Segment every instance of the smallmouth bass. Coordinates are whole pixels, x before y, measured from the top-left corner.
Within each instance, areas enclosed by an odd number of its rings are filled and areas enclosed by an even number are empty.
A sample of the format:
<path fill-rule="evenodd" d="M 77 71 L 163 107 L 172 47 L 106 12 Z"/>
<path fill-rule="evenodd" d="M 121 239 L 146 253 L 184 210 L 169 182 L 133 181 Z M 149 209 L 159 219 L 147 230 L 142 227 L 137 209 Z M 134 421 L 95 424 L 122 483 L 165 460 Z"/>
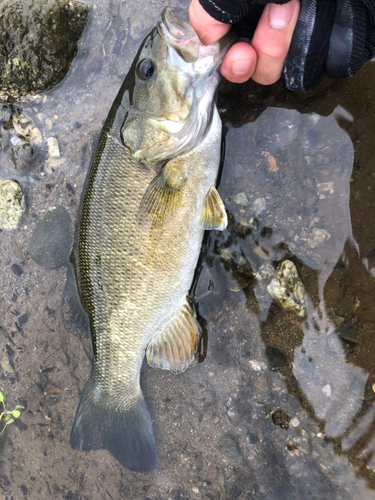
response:
<path fill-rule="evenodd" d="M 144 41 L 114 102 L 102 130 L 98 146 L 91 163 L 81 200 L 72 258 L 81 302 L 90 319 L 94 356 L 91 376 L 83 390 L 71 433 L 70 446 L 84 451 L 106 449 L 125 467 L 134 471 L 150 471 L 156 467 L 156 451 L 151 420 L 140 386 L 140 370 L 145 355 L 150 366 L 181 373 L 194 361 L 201 331 L 188 297 L 205 229 L 225 229 L 228 216 L 215 186 L 220 160 L 221 138 L 221 123 L 213 98 L 219 79 L 218 69 L 230 42 L 229 36 L 213 46 L 204 47 L 190 25 L 181 21 L 168 7 L 162 12 L 162 19 Z"/>

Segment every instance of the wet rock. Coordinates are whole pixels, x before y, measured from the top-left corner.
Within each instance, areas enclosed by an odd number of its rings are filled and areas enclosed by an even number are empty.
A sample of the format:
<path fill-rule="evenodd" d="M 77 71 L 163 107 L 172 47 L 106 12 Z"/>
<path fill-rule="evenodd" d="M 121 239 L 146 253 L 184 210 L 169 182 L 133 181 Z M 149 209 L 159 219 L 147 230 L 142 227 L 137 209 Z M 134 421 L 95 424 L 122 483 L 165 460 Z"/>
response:
<path fill-rule="evenodd" d="M 58 207 L 56 210 L 49 212 L 45 216 L 36 226 L 31 236 L 28 246 L 28 251 L 30 256 L 37 264 L 46 269 L 57 269 L 66 265 L 72 242 L 72 236 L 70 232 L 71 221 L 68 212 L 62 207 Z"/>
<path fill-rule="evenodd" d="M 255 443 L 259 442 L 259 438 L 253 433 L 250 432 L 248 435 L 249 443 L 252 444 L 257 444 Z"/>
<path fill-rule="evenodd" d="M 255 200 L 252 207 L 256 216 L 257 216 L 263 211 L 266 209 L 266 202 L 265 198 L 259 198 Z"/>
<path fill-rule="evenodd" d="M 236 178 L 239 178 L 243 176 L 245 172 L 245 170 L 243 166 L 240 163 L 236 162 L 233 168 L 233 173 Z"/>
<path fill-rule="evenodd" d="M 329 308 L 328 307 L 327 312 L 334 324 L 336 329 L 338 329 L 342 326 L 345 321 L 345 318 L 336 314 L 333 308 Z"/>
<path fill-rule="evenodd" d="M 154 26 L 154 22 L 152 18 L 144 12 L 139 11 L 134 15 L 130 21 L 130 35 L 134 41 L 138 41 L 144 38 L 151 30 Z"/>
<path fill-rule="evenodd" d="M 0 229 L 6 230 L 8 231 L 17 229 L 21 219 L 26 210 L 26 206 L 24 196 L 21 187 L 18 182 L 10 179 L 0 181 Z"/>
<path fill-rule="evenodd" d="M 358 338 L 358 334 L 351 324 L 347 322 L 343 322 L 337 330 L 336 329 L 337 333 L 343 340 L 348 341 L 354 344 L 358 344 L 359 342 Z"/>
<path fill-rule="evenodd" d="M 268 380 L 266 375 L 263 375 L 259 377 L 257 378 L 259 379 L 255 380 L 254 385 L 257 389 L 263 392 L 267 391 L 268 387 Z"/>
<path fill-rule="evenodd" d="M 59 165 L 64 162 L 64 158 L 60 158 L 60 153 L 57 139 L 54 137 L 50 137 L 47 139 L 48 153 L 49 157 L 45 165 L 45 172 L 48 174 L 52 173 Z"/>
<path fill-rule="evenodd" d="M 240 450 L 238 449 L 237 444 L 234 440 L 228 437 L 224 437 L 219 443 L 218 448 L 222 455 L 231 461 L 232 461 L 239 465 L 245 466 L 247 463 L 242 454 Z"/>
<path fill-rule="evenodd" d="M 11 107 L 4 104 L 0 106 L 0 123 L 7 122 L 10 120 L 12 113 Z"/>
<path fill-rule="evenodd" d="M 255 230 L 258 230 L 259 226 L 259 221 L 255 218 L 251 218 L 249 221 L 249 226 Z"/>
<path fill-rule="evenodd" d="M 24 170 L 32 158 L 34 153 L 33 149 L 29 141 L 22 139 L 17 136 L 13 136 L 11 140 L 11 145 L 9 155 L 9 157 L 13 165 L 16 170 Z"/>
<path fill-rule="evenodd" d="M 20 277 L 23 273 L 23 268 L 19 265 L 15 263 L 11 265 L 11 271 L 18 277 Z"/>
<path fill-rule="evenodd" d="M 263 361 L 254 360 L 250 360 L 249 362 L 252 369 L 256 371 L 266 372 L 267 366 Z"/>
<path fill-rule="evenodd" d="M 9 141 L 9 135 L 10 137 L 9 131 L 4 129 L 1 124 L 0 129 L 0 150 L 2 150 L 8 145 Z"/>
<path fill-rule="evenodd" d="M 266 263 L 259 267 L 259 268 L 255 276 L 257 280 L 271 280 L 274 276 L 275 275 L 275 271 L 273 267 L 270 263 Z"/>
<path fill-rule="evenodd" d="M 238 193 L 234 198 L 234 202 L 239 205 L 247 207 L 245 206 L 247 206 L 249 202 L 244 192 L 240 192 L 242 193 Z"/>
<path fill-rule="evenodd" d="M 44 169 L 46 174 L 50 174 L 54 172 L 56 168 L 60 166 L 64 161 L 64 159 L 62 158 L 49 158 L 46 162 L 44 166 Z"/>
<path fill-rule="evenodd" d="M 60 158 L 60 153 L 57 139 L 54 137 L 50 137 L 47 139 L 48 153 L 49 157 L 52 158 Z"/>
<path fill-rule="evenodd" d="M 332 391 L 330 384 L 326 384 L 322 389 L 323 394 L 327 397 L 331 397 Z"/>
<path fill-rule="evenodd" d="M 297 314 L 299 317 L 304 318 L 306 313 L 305 296 L 305 289 L 298 275 L 295 265 L 290 260 L 285 260 L 276 268 L 275 276 L 271 282 L 267 287 L 267 289 L 271 296 L 277 299 L 277 300 L 284 309 L 290 310 Z"/>
<path fill-rule="evenodd" d="M 331 234 L 327 231 L 323 229 L 318 228 L 314 228 L 311 234 L 308 238 L 308 244 L 310 248 L 314 248 L 322 246 L 326 242 L 331 238 Z"/>
<path fill-rule="evenodd" d="M 77 51 L 77 43 L 86 25 L 88 17 L 88 6 L 80 2 L 65 0 L 47 0 L 37 3 L 33 0 L 25 0 L 18 2 L 11 0 L 3 0 L 0 5 L 0 101 L 7 102 L 13 102 L 50 88 L 61 80 L 66 74 Z"/>
<path fill-rule="evenodd" d="M 226 261 L 227 261 L 231 260 L 233 256 L 230 250 L 226 248 L 222 249 L 221 248 L 220 254 L 221 258 Z"/>
<path fill-rule="evenodd" d="M 18 135 L 29 140 L 33 144 L 37 146 L 42 146 L 42 135 L 40 131 L 36 126 L 34 120 L 29 116 L 18 109 L 16 113 L 13 116 L 13 125 Z"/>
<path fill-rule="evenodd" d="M 11 365 L 9 357 L 7 353 L 6 352 L 2 352 L 0 360 L 0 367 L 5 373 L 12 374 L 14 373 L 13 367 Z"/>
<path fill-rule="evenodd" d="M 295 428 L 299 426 L 300 422 L 296 417 L 295 417 L 291 419 L 290 423 L 294 428 L 295 426 Z"/>

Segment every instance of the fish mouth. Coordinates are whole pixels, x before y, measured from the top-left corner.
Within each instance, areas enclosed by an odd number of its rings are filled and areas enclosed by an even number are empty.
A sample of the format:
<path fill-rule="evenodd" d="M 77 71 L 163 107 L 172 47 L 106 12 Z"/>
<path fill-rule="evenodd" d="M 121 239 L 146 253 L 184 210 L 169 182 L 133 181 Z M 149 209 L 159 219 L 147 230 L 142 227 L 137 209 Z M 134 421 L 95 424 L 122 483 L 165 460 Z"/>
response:
<path fill-rule="evenodd" d="M 208 55 L 216 68 L 221 64 L 225 54 L 234 41 L 234 37 L 231 33 L 226 35 L 216 43 L 206 46 L 201 42 L 198 36 L 190 24 L 182 21 L 170 7 L 166 7 L 161 14 L 162 21 L 159 26 L 161 34 L 164 36 L 169 46 L 173 47 L 183 60 L 188 63 L 194 63 L 199 60 L 206 59 Z"/>

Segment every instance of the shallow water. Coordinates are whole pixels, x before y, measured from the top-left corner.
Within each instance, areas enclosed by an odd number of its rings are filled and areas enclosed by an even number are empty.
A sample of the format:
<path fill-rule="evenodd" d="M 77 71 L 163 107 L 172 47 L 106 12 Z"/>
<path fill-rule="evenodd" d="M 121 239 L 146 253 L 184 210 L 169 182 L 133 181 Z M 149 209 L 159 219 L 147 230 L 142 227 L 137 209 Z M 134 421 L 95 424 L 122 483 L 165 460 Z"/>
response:
<path fill-rule="evenodd" d="M 59 241 L 67 254 L 79 199 L 90 158 L 106 115 L 144 35 L 154 24 L 166 3 L 149 1 L 140 15 L 138 2 L 90 2 L 91 14 L 76 58 L 67 77 L 37 104 L 22 106 L 23 111 L 34 119 L 44 138 L 57 137 L 63 160 L 51 173 L 45 168 L 46 144 L 28 172 L 11 172 L 26 191 L 28 210 L 18 231 L 0 233 L 3 296 L 0 300 L 0 389 L 10 410 L 18 403 L 27 408 L 1 439 L 0 492 L 4 498 L 135 499 L 367 499 L 375 496 L 375 429 L 374 390 L 375 280 L 374 151 L 375 104 L 373 99 L 374 63 L 369 63 L 356 77 L 345 81 L 326 81 L 312 93 L 301 95 L 285 91 L 280 83 L 266 89 L 253 83 L 240 86 L 221 84 L 218 103 L 225 126 L 225 151 L 219 189 L 229 214 L 229 227 L 224 233 L 207 233 L 192 292 L 205 330 L 205 359 L 179 376 L 145 367 L 141 377 L 153 419 L 158 451 L 158 469 L 150 474 L 136 474 L 123 469 L 107 451 L 84 453 L 69 449 L 69 436 L 80 394 L 90 370 L 90 345 L 85 324 L 71 313 L 65 290 L 68 268 L 30 259 L 30 246 L 37 229 L 50 220 L 49 212 L 61 211 Z M 267 292 L 267 279 L 259 280 L 259 270 L 287 258 L 294 262 L 307 294 L 307 316 L 305 321 L 280 307 Z M 10 173 L 2 169 L 0 178 Z"/>

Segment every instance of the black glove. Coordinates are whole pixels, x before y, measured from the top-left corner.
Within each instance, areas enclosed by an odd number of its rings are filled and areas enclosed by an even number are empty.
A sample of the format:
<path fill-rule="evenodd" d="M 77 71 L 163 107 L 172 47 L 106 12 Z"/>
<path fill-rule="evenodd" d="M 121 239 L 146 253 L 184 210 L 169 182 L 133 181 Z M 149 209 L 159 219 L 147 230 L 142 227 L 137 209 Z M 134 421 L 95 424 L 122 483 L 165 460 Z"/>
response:
<path fill-rule="evenodd" d="M 325 74 L 332 78 L 342 78 L 354 75 L 366 61 L 374 57 L 375 49 L 375 0 L 301 0 L 301 9 L 283 71 L 283 77 L 287 87 L 291 90 L 300 91 L 307 91 L 319 84 Z M 234 24 L 234 30 L 239 37 L 252 38 L 256 27 L 265 4 L 270 3 L 284 4 L 287 0 L 199 0 L 204 9 L 215 19 L 228 24 Z"/>
<path fill-rule="evenodd" d="M 320 83 L 325 74 L 332 78 L 342 78 L 354 75 L 366 61 L 374 57 L 375 49 L 375 0 L 338 0 L 334 1 L 318 0 L 302 0 L 300 13 L 283 70 L 283 75 L 286 85 L 290 90 L 303 91 L 309 90 Z"/>

